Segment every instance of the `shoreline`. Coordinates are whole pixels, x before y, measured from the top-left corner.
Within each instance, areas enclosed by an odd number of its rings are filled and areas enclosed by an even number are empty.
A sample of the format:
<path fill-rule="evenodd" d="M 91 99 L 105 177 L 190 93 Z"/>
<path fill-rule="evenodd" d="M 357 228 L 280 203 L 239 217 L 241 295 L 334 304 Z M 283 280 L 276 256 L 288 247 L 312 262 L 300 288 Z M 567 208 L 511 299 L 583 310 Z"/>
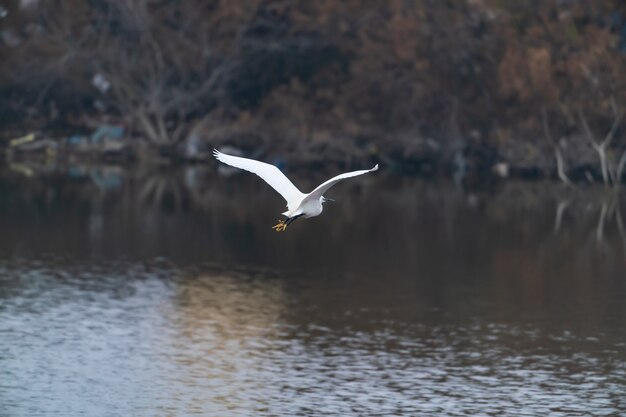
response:
<path fill-rule="evenodd" d="M 110 136 L 105 132 L 118 126 L 105 124 L 88 135 L 68 135 L 31 133 L 0 141 L 0 167 L 18 164 L 31 166 L 36 170 L 45 166 L 106 165 L 127 167 L 142 166 L 176 166 L 213 164 L 212 148 L 237 155 L 266 161 L 291 172 L 299 172 L 313 169 L 320 172 L 335 172 L 339 170 L 363 169 L 372 164 L 379 163 L 394 175 L 437 179 L 447 178 L 457 182 L 468 181 L 475 185 L 501 180 L 546 181 L 570 183 L 603 183 L 601 160 L 595 155 L 591 146 L 575 149 L 576 154 L 568 156 L 564 171 L 566 182 L 561 174 L 555 151 L 547 144 L 533 148 L 534 160 L 521 158 L 516 161 L 509 155 L 516 153 L 509 149 L 507 155 L 492 146 L 482 143 L 460 143 L 445 148 L 433 139 L 412 138 L 413 146 L 406 149 L 393 145 L 394 138 L 364 140 L 364 144 L 358 145 L 359 139 L 321 140 L 300 141 L 285 139 L 277 140 L 273 143 L 266 139 L 261 141 L 243 134 L 217 136 L 192 134 L 189 139 L 173 145 L 155 146 L 144 139 L 127 135 L 123 129 Z M 617 152 L 613 151 L 613 167 L 617 178 Z M 567 142 L 582 141 L 579 137 Z M 382 141 L 390 145 L 388 149 Z"/>

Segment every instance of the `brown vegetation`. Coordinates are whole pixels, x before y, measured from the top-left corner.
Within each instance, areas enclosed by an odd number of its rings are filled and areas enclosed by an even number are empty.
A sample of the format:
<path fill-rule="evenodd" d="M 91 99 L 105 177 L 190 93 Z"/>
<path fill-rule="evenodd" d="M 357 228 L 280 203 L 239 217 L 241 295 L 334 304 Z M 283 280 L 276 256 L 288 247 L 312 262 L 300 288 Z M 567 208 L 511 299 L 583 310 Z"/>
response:
<path fill-rule="evenodd" d="M 580 179 L 589 175 L 608 180 L 608 171 L 601 166 L 588 132 L 613 131 L 604 151 L 617 167 L 625 145 L 623 132 L 613 108 L 626 108 L 626 6 L 617 0 L 587 2 L 582 0 L 505 2 L 497 0 L 437 1 L 322 0 L 299 2 L 282 0 L 230 1 L 73 0 L 41 2 L 36 9 L 19 9 L 14 1 L 0 29 L 17 37 L 16 45 L 0 44 L 3 63 L 0 67 L 0 124 L 11 127 L 63 127 L 81 120 L 82 115 L 113 114 L 130 125 L 132 133 L 159 147 L 176 145 L 193 137 L 207 147 L 229 143 L 249 151 L 260 148 L 269 153 L 291 152 L 290 160 L 318 155 L 349 165 L 352 159 L 377 158 L 405 170 L 461 165 L 488 170 L 499 161 L 522 173 L 557 174 L 557 159 L 561 158 L 561 177 Z M 109 89 L 94 87 L 93 80 L 98 74 L 110 84 Z"/>

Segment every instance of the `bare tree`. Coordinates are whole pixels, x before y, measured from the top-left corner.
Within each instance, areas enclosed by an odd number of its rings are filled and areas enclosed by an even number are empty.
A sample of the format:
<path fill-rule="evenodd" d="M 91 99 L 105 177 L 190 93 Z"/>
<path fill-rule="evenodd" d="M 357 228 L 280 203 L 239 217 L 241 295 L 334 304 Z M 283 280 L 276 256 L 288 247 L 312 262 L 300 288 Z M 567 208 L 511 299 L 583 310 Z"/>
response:
<path fill-rule="evenodd" d="M 624 166 L 626 163 L 626 153 L 624 153 L 617 164 L 613 164 L 608 160 L 607 151 L 621 122 L 623 115 L 618 109 L 613 98 L 611 101 L 614 117 L 614 122 L 602 141 L 598 141 L 591 130 L 583 111 L 579 108 L 579 117 L 587 138 L 593 148 L 597 153 L 600 159 L 602 178 L 605 185 L 612 183 L 617 185 L 621 182 L 621 178 Z"/>
<path fill-rule="evenodd" d="M 550 132 L 547 113 L 547 112 L 544 106 L 542 109 L 542 119 L 543 123 L 544 133 L 546 137 L 553 147 L 557 164 L 557 173 L 560 180 L 567 185 L 573 186 L 566 173 L 565 162 L 561 152 L 559 144 L 554 140 Z"/>
<path fill-rule="evenodd" d="M 134 131 L 152 144 L 162 146 L 175 144 L 183 138 L 195 119 L 199 119 L 214 107 L 218 75 L 227 50 L 223 46 L 219 52 L 213 48 L 214 23 L 222 17 L 213 13 L 211 2 L 192 0 L 177 2 L 161 2 L 149 0 L 51 0 L 43 3 L 30 17 L 31 34 L 24 38 L 24 46 L 13 51 L 10 75 L 15 85 L 23 84 L 36 93 L 35 101 L 38 106 L 50 96 L 52 88 L 60 88 L 71 94 L 55 94 L 61 97 L 80 97 L 99 100 L 106 105 L 108 113 L 119 114 L 129 121 Z M 98 93 L 91 84 L 95 75 L 106 81 L 107 87 Z M 239 20 L 231 19 L 228 30 L 233 31 L 248 12 L 237 10 Z M 27 100 L 34 101 L 30 92 Z"/>
<path fill-rule="evenodd" d="M 132 121 L 138 130 L 142 132 L 151 143 L 161 146 L 175 144 L 183 138 L 190 121 L 200 108 L 207 108 L 215 88 L 219 60 L 210 47 L 206 25 L 190 2 L 181 2 L 177 9 L 158 10 L 147 0 L 106 0 L 106 19 L 98 19 L 100 23 L 94 48 L 91 53 L 94 71 L 103 74 L 111 84 L 111 94 L 104 97 L 112 106 Z M 163 17 L 159 12 L 170 14 Z"/>

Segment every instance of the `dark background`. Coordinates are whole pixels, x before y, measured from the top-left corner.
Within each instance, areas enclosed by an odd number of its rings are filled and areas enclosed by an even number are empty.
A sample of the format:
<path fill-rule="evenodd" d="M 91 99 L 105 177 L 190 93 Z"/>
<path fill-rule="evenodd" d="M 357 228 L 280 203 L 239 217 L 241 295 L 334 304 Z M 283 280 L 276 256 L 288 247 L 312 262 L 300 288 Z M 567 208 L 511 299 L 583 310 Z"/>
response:
<path fill-rule="evenodd" d="M 626 103 L 626 4 L 620 1 L 553 0 L 508 2 L 497 0 L 435 1 L 421 0 L 279 1 L 173 1 L 124 0 L 2 1 L 0 24 L 0 143 L 33 132 L 63 145 L 66 138 L 79 134 L 89 135 L 105 122 L 125 127 L 123 140 L 133 154 L 163 154 L 191 159 L 203 158 L 211 147 L 227 144 L 255 157 L 287 159 L 294 166 L 322 161 L 344 166 L 368 165 L 373 158 L 401 171 L 428 174 L 465 170 L 491 173 L 495 171 L 532 177 L 557 175 L 555 149 L 560 152 L 565 172 L 574 179 L 602 178 L 600 160 L 593 149 L 616 124 L 607 159 L 617 166 L 624 147 L 624 136 L 618 122 Z"/>

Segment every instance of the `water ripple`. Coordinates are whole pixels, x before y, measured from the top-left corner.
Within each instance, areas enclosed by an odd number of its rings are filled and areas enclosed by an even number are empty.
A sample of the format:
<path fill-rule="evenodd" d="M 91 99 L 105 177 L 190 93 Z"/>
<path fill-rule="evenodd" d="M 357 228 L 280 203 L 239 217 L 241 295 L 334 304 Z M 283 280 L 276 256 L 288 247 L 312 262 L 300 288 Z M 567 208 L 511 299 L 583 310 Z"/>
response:
<path fill-rule="evenodd" d="M 626 410 L 626 358 L 622 335 L 606 329 L 591 333 L 546 326 L 544 322 L 497 322 L 481 313 L 462 321 L 428 317 L 409 319 L 395 307 L 377 312 L 353 307 L 354 315 L 337 315 L 347 288 L 327 281 L 301 282 L 265 274 L 232 274 L 133 263 L 104 266 L 73 265 L 62 268 L 44 263 L 34 265 L 14 263 L 2 265 L 3 296 L 0 311 L 0 367 L 2 375 L 0 394 L 2 414 L 15 416 L 144 415 L 288 416 L 377 415 L 477 416 L 484 415 L 535 416 L 615 415 Z M 378 287 L 362 288 L 363 297 L 374 297 Z"/>

